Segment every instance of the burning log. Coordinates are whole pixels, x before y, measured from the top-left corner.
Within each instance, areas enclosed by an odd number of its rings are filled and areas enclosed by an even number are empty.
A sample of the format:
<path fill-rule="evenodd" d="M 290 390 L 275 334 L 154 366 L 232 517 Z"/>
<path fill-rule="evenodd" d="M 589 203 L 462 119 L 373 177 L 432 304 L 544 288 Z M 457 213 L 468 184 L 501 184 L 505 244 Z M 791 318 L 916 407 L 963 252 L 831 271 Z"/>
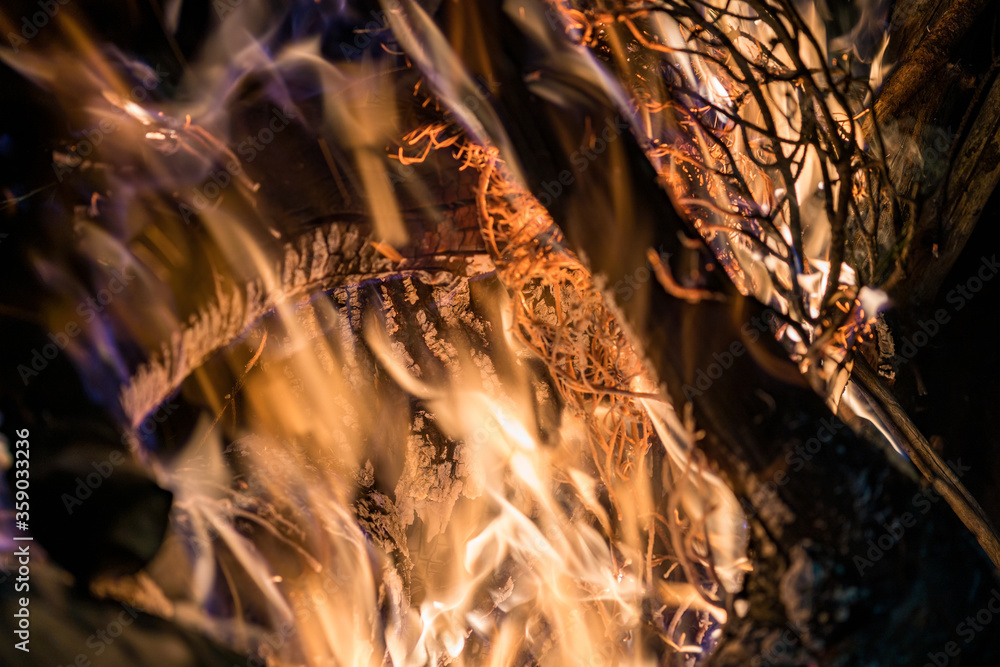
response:
<path fill-rule="evenodd" d="M 367 6 L 273 9 L 251 1 L 220 10 L 197 59 L 191 6 L 140 10 L 164 38 L 147 52 L 175 60 L 167 78 L 64 15 L 54 26 L 65 37 L 2 53 L 11 80 L 24 76 L 47 93 L 26 93 L 22 117 L 46 109 L 80 135 L 53 150 L 53 210 L 29 187 L 8 198 L 11 221 L 40 220 L 5 271 L 35 276 L 4 301 L 4 349 L 20 362 L 3 369 L 3 417 L 28 424 L 37 444 L 31 534 L 76 588 L 43 598 L 47 615 L 67 595 L 101 616 L 100 596 L 138 606 L 168 645 L 185 647 L 201 664 L 233 664 L 230 649 L 273 664 L 792 664 L 917 663 L 951 649 L 962 617 L 989 598 L 1000 553 L 990 518 L 961 484 L 962 463 L 944 464 L 858 353 L 877 357 L 873 329 L 889 295 L 904 309 L 934 293 L 997 182 L 984 140 L 996 122 L 994 66 L 986 66 L 954 147 L 954 166 L 931 197 L 898 146 L 919 145 L 936 106 L 911 103 L 931 64 L 945 63 L 986 3 L 957 0 L 944 10 L 927 40 L 900 47 L 899 64 L 883 88 L 875 68 L 830 50 L 823 4 L 673 0 L 651 3 L 394 3 L 366 15 Z M 88 458 L 128 460 L 81 499 L 72 495 Z M 981 635 L 961 653 L 976 665 L 996 657 L 996 643 Z M 910 35 L 931 17 L 915 2 L 897 34 Z M 66 661 L 86 651 L 59 645 L 38 659 Z M 937 239 L 945 257 L 926 272 L 928 237 Z M 82 558 L 76 545 L 96 530 L 101 548 Z M 81 502 L 75 523 L 61 514 Z"/>
<path fill-rule="evenodd" d="M 808 461 L 793 456 L 814 433 L 825 412 L 801 381 L 784 384 L 773 376 L 794 379 L 798 374 L 790 368 L 777 372 L 781 351 L 748 343 L 746 325 L 764 315 L 759 308 L 745 309 L 731 287 L 716 285 L 714 289 L 725 289 L 736 306 L 722 306 L 709 299 L 687 306 L 682 298 L 653 289 L 653 306 L 638 311 L 651 314 L 632 323 L 661 376 L 672 389 L 675 405 L 691 399 L 698 425 L 707 432 L 701 446 L 725 467 L 737 487 L 744 480 L 743 495 L 760 499 L 750 523 L 759 526 L 754 534 L 767 537 L 757 553 L 781 554 L 772 572 L 765 566 L 770 583 L 756 582 L 785 604 L 770 635 L 755 623 L 763 619 L 748 620 L 738 640 L 719 653 L 720 661 L 746 665 L 754 655 L 769 654 L 766 642 L 782 634 L 785 623 L 805 623 L 796 630 L 797 665 L 811 652 L 814 659 L 833 660 L 838 651 L 888 660 L 898 656 L 899 647 L 894 645 L 884 657 L 878 654 L 884 647 L 860 645 L 849 641 L 834 649 L 824 637 L 822 617 L 858 618 L 842 595 L 846 587 L 860 598 L 888 600 L 894 587 L 882 588 L 893 575 L 888 571 L 875 577 L 872 585 L 862 576 L 848 584 L 843 574 L 829 581 L 833 587 L 826 595 L 813 588 L 806 603 L 789 589 L 803 567 L 814 572 L 849 571 L 858 563 L 836 562 L 845 556 L 863 551 L 866 536 L 882 532 L 884 516 L 867 518 L 857 512 L 858 500 L 831 501 L 832 515 L 826 518 L 815 504 L 813 491 L 824 487 L 821 497 L 836 498 L 850 488 L 850 480 L 866 477 L 875 465 L 887 479 L 885 504 L 898 507 L 896 517 L 908 509 L 907 498 L 912 492 L 900 478 L 893 481 L 876 451 L 867 462 L 844 455 L 867 447 L 840 426 L 818 426 L 839 434 L 826 451 L 830 458 L 809 456 Z M 664 225 L 664 217 L 647 216 L 645 235 L 642 228 L 643 211 L 667 211 L 666 221 L 672 208 L 650 189 L 643 199 L 641 186 L 635 184 L 645 176 L 638 153 L 627 147 L 608 158 L 606 167 L 600 162 L 589 167 L 594 183 L 613 181 L 616 177 L 633 184 L 629 224 L 640 227 L 638 238 L 652 238 L 650 245 L 678 256 L 685 251 L 676 236 L 688 232 L 675 216 L 673 226 Z M 561 219 L 598 271 L 614 278 L 635 272 L 626 259 L 605 250 L 616 245 L 606 237 L 618 224 L 597 231 L 589 211 L 600 210 L 601 202 L 592 201 L 597 190 L 573 184 L 566 200 L 575 207 Z M 760 479 L 779 477 L 783 485 L 789 480 L 784 473 L 790 455 L 801 468 L 803 486 L 778 496 L 756 490 L 764 486 Z M 722 362 L 727 370 L 707 388 L 695 387 L 697 371 L 718 367 Z M 585 146 L 586 135 L 564 124 L 542 134 L 549 136 L 576 136 L 565 144 Z M 926 562 L 927 555 L 937 550 L 935 538 L 925 537 L 911 546 L 917 562 Z M 532 115 L 544 118 L 566 118 L 567 108 L 553 113 L 542 102 Z M 934 566 L 918 577 L 932 586 L 940 573 Z M 607 108 L 588 109 L 584 114 L 599 119 L 614 113 Z M 938 593 L 946 600 L 951 586 L 964 587 L 951 581 Z M 541 182 L 557 181 L 556 171 L 541 176 Z M 927 642 L 931 648 L 948 639 L 942 635 Z M 836 516 L 839 507 L 851 507 L 850 516 Z M 908 661 L 917 661 L 924 652 L 916 647 Z M 836 538 L 829 531 L 834 525 L 845 530 Z M 522 65 L 529 72 L 541 65 L 529 62 Z M 622 176 L 623 165 L 635 165 L 632 172 Z M 795 434 L 796 425 L 808 425 L 805 432 Z M 941 618 L 952 617 L 958 610 L 948 609 Z M 817 613 L 825 604 L 840 608 Z M 685 332 L 700 332 L 690 343 Z M 764 639 L 760 646 L 751 641 L 753 636 Z M 733 344 L 741 351 L 734 360 Z M 761 460 L 759 470 L 749 461 Z M 706 342 L 707 332 L 711 332 L 713 342 Z M 741 415 L 738 405 L 748 405 Z"/>

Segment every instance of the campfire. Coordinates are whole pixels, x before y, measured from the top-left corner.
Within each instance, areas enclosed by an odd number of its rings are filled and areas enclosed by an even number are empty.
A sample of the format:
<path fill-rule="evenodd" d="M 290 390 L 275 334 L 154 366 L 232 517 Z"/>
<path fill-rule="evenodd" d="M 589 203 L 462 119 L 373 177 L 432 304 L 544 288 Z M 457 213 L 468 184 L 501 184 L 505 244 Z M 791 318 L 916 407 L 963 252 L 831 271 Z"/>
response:
<path fill-rule="evenodd" d="M 664 0 L 655 2 L 227 0 L 76 3 L 22 1 L 0 11 L 3 94 L 9 113 L 0 133 L 3 174 L 3 374 L 0 385 L 2 607 L 10 629 L 0 654 L 11 665 L 685 665 L 990 665 L 1000 651 L 991 622 L 1000 558 L 999 505 L 986 495 L 992 453 L 954 443 L 946 413 L 924 400 L 955 368 L 939 355 L 970 310 L 986 308 L 996 264 L 984 233 L 1000 173 L 998 60 L 989 48 L 1000 13 L 983 0 Z M 976 374 L 989 401 L 996 381 L 986 357 Z"/>

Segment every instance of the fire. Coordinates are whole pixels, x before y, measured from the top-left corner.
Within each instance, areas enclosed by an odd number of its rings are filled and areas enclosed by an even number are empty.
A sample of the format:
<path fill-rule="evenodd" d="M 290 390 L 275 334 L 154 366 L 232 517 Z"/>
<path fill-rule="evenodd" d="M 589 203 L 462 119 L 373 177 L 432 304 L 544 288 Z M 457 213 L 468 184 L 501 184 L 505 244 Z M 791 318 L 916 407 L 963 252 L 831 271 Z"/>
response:
<path fill-rule="evenodd" d="M 883 160 L 878 150 L 867 152 L 860 118 L 870 92 L 852 76 L 847 56 L 831 60 L 826 45 L 824 25 L 813 5 L 799 10 L 790 3 L 767 5 L 751 1 L 709 3 L 680 1 L 663 6 L 632 2 L 612 14 L 581 5 L 559 5 L 567 33 L 609 67 L 622 82 L 635 112 L 634 128 L 645 138 L 647 153 L 675 201 L 703 235 L 738 288 L 790 316 L 790 351 L 802 360 L 816 352 L 842 356 L 855 342 L 854 330 L 872 321 L 881 305 L 877 297 L 844 313 L 836 296 L 857 294 L 857 282 L 842 250 L 844 233 L 871 183 L 851 181 L 860 164 Z M 830 348 L 816 344 L 824 329 L 842 331 Z M 812 39 L 796 38 L 796 29 Z M 804 361 L 807 372 L 816 364 Z"/>
<path fill-rule="evenodd" d="M 160 603 L 146 608 L 279 665 L 663 664 L 678 655 L 697 665 L 711 654 L 748 570 L 746 522 L 738 501 L 697 450 L 699 435 L 682 406 L 672 406 L 600 279 L 569 248 L 549 212 L 529 189 L 502 122 L 433 22 L 416 3 L 387 3 L 365 58 L 334 63 L 315 34 L 281 39 L 265 25 L 263 4 L 248 0 L 228 15 L 173 97 L 158 83 L 141 102 L 133 92 L 138 63 L 100 48 L 67 16 L 60 24 L 76 41 L 70 49 L 1 54 L 5 61 L 53 93 L 81 129 L 114 121 L 91 157 L 69 144 L 54 157 L 72 183 L 91 190 L 72 224 L 78 256 L 100 276 L 103 266 L 131 268 L 137 283 L 91 327 L 73 359 L 84 369 L 111 367 L 115 386 L 93 387 L 120 415 L 134 455 L 174 497 L 171 527 L 162 551 L 141 575 Z M 703 236 L 738 289 L 789 316 L 779 335 L 805 370 L 820 368 L 834 406 L 844 392 L 849 353 L 884 303 L 884 294 L 860 286 L 841 239 L 874 171 L 852 181 L 863 152 L 862 91 L 848 81 L 849 63 L 831 60 L 816 10 L 722 1 L 623 4 L 612 11 L 590 3 L 528 4 L 517 12 L 531 34 L 545 9 L 560 22 L 554 34 L 581 53 L 616 102 L 671 197 Z M 161 451 L 137 429 L 165 400 L 192 405 L 198 424 L 183 442 Z M 651 272 L 664 287 L 693 301 L 713 296 L 698 285 L 676 280 L 652 249 Z M 85 290 L 79 281 L 52 268 L 61 313 Z M 251 121 L 279 112 L 290 121 L 265 135 Z M 433 198 L 432 182 L 459 193 L 447 206 Z M 817 41 L 792 39 L 798 29 Z"/>

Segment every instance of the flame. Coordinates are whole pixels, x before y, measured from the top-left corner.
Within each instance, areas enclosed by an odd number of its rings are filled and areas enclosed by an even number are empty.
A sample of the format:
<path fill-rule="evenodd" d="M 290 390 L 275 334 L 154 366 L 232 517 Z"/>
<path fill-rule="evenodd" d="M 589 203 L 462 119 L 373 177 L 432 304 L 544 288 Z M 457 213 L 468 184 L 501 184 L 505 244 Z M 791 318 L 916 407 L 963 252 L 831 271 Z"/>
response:
<path fill-rule="evenodd" d="M 607 14 L 579 3 L 558 3 L 567 35 L 577 38 L 578 47 L 607 65 L 631 95 L 628 107 L 635 131 L 645 139 L 646 152 L 679 209 L 693 222 L 739 290 L 787 315 L 791 324 L 780 337 L 806 373 L 816 374 L 826 385 L 835 411 L 850 368 L 843 361 L 870 328 L 886 299 L 868 297 L 865 311 L 857 299 L 861 286 L 842 249 L 845 228 L 852 223 L 852 210 L 863 210 L 869 184 L 853 175 L 858 165 L 883 159 L 859 122 L 871 101 L 870 89 L 855 79 L 847 52 L 832 59 L 827 43 L 856 45 L 845 37 L 828 41 L 822 16 L 813 3 L 679 2 L 667 10 L 642 3 L 627 4 L 628 10 Z M 873 87 L 881 80 L 883 45 L 870 68 Z M 666 76 L 648 76 L 655 66 L 664 69 Z"/>
<path fill-rule="evenodd" d="M 6 62 L 51 91 L 77 128 L 111 127 L 91 156 L 69 142 L 57 160 L 90 203 L 68 224 L 98 283 L 105 265 L 135 273 L 135 283 L 90 327 L 73 359 L 84 369 L 112 368 L 111 390 L 96 380 L 94 390 L 120 415 L 135 455 L 175 496 L 170 537 L 146 573 L 170 601 L 164 614 L 277 664 L 662 664 L 669 654 L 704 660 L 717 642 L 747 570 L 747 524 L 735 496 L 704 460 L 693 424 L 679 415 L 595 276 L 567 247 L 548 211 L 528 190 L 503 123 L 431 19 L 416 3 L 387 3 L 364 58 L 332 62 L 317 35 L 291 20 L 287 42 L 262 3 L 245 0 L 227 16 L 172 98 L 135 81 L 150 69 L 93 45 L 79 24 L 60 16 L 73 46 L 2 56 Z M 884 303 L 882 293 L 862 286 L 833 241 L 860 184 L 843 178 L 843 154 L 856 159 L 863 139 L 857 104 L 836 82 L 845 62 L 829 63 L 823 22 L 812 6 L 775 16 L 758 13 L 760 2 L 678 2 L 669 14 L 635 2 L 609 13 L 585 3 L 553 3 L 581 63 L 618 103 L 674 201 L 708 242 L 737 288 L 788 315 L 791 323 L 777 333 L 806 370 L 829 358 L 840 370 Z M 180 394 L 201 413 L 199 425 L 177 451 L 158 452 L 137 428 L 167 400 Z M 468 198 L 469 230 L 431 199 L 442 174 Z M 251 131 L 235 109 L 245 89 L 262 90 L 253 111 L 287 120 Z M 39 259 L 64 304 L 75 304 L 88 288 Z M 547 41 L 539 4 L 519 8 L 526 30 Z M 295 152 L 307 143 L 320 157 L 317 176 Z M 833 405 L 845 391 L 843 376 L 826 371 Z M 818 39 L 788 42 L 789 20 Z M 463 239 L 442 253 L 437 244 L 447 236 Z M 337 20 L 317 2 L 317 21 Z M 685 295 L 700 299 L 698 285 L 684 284 Z M 651 62 L 670 75 L 650 77 Z"/>

